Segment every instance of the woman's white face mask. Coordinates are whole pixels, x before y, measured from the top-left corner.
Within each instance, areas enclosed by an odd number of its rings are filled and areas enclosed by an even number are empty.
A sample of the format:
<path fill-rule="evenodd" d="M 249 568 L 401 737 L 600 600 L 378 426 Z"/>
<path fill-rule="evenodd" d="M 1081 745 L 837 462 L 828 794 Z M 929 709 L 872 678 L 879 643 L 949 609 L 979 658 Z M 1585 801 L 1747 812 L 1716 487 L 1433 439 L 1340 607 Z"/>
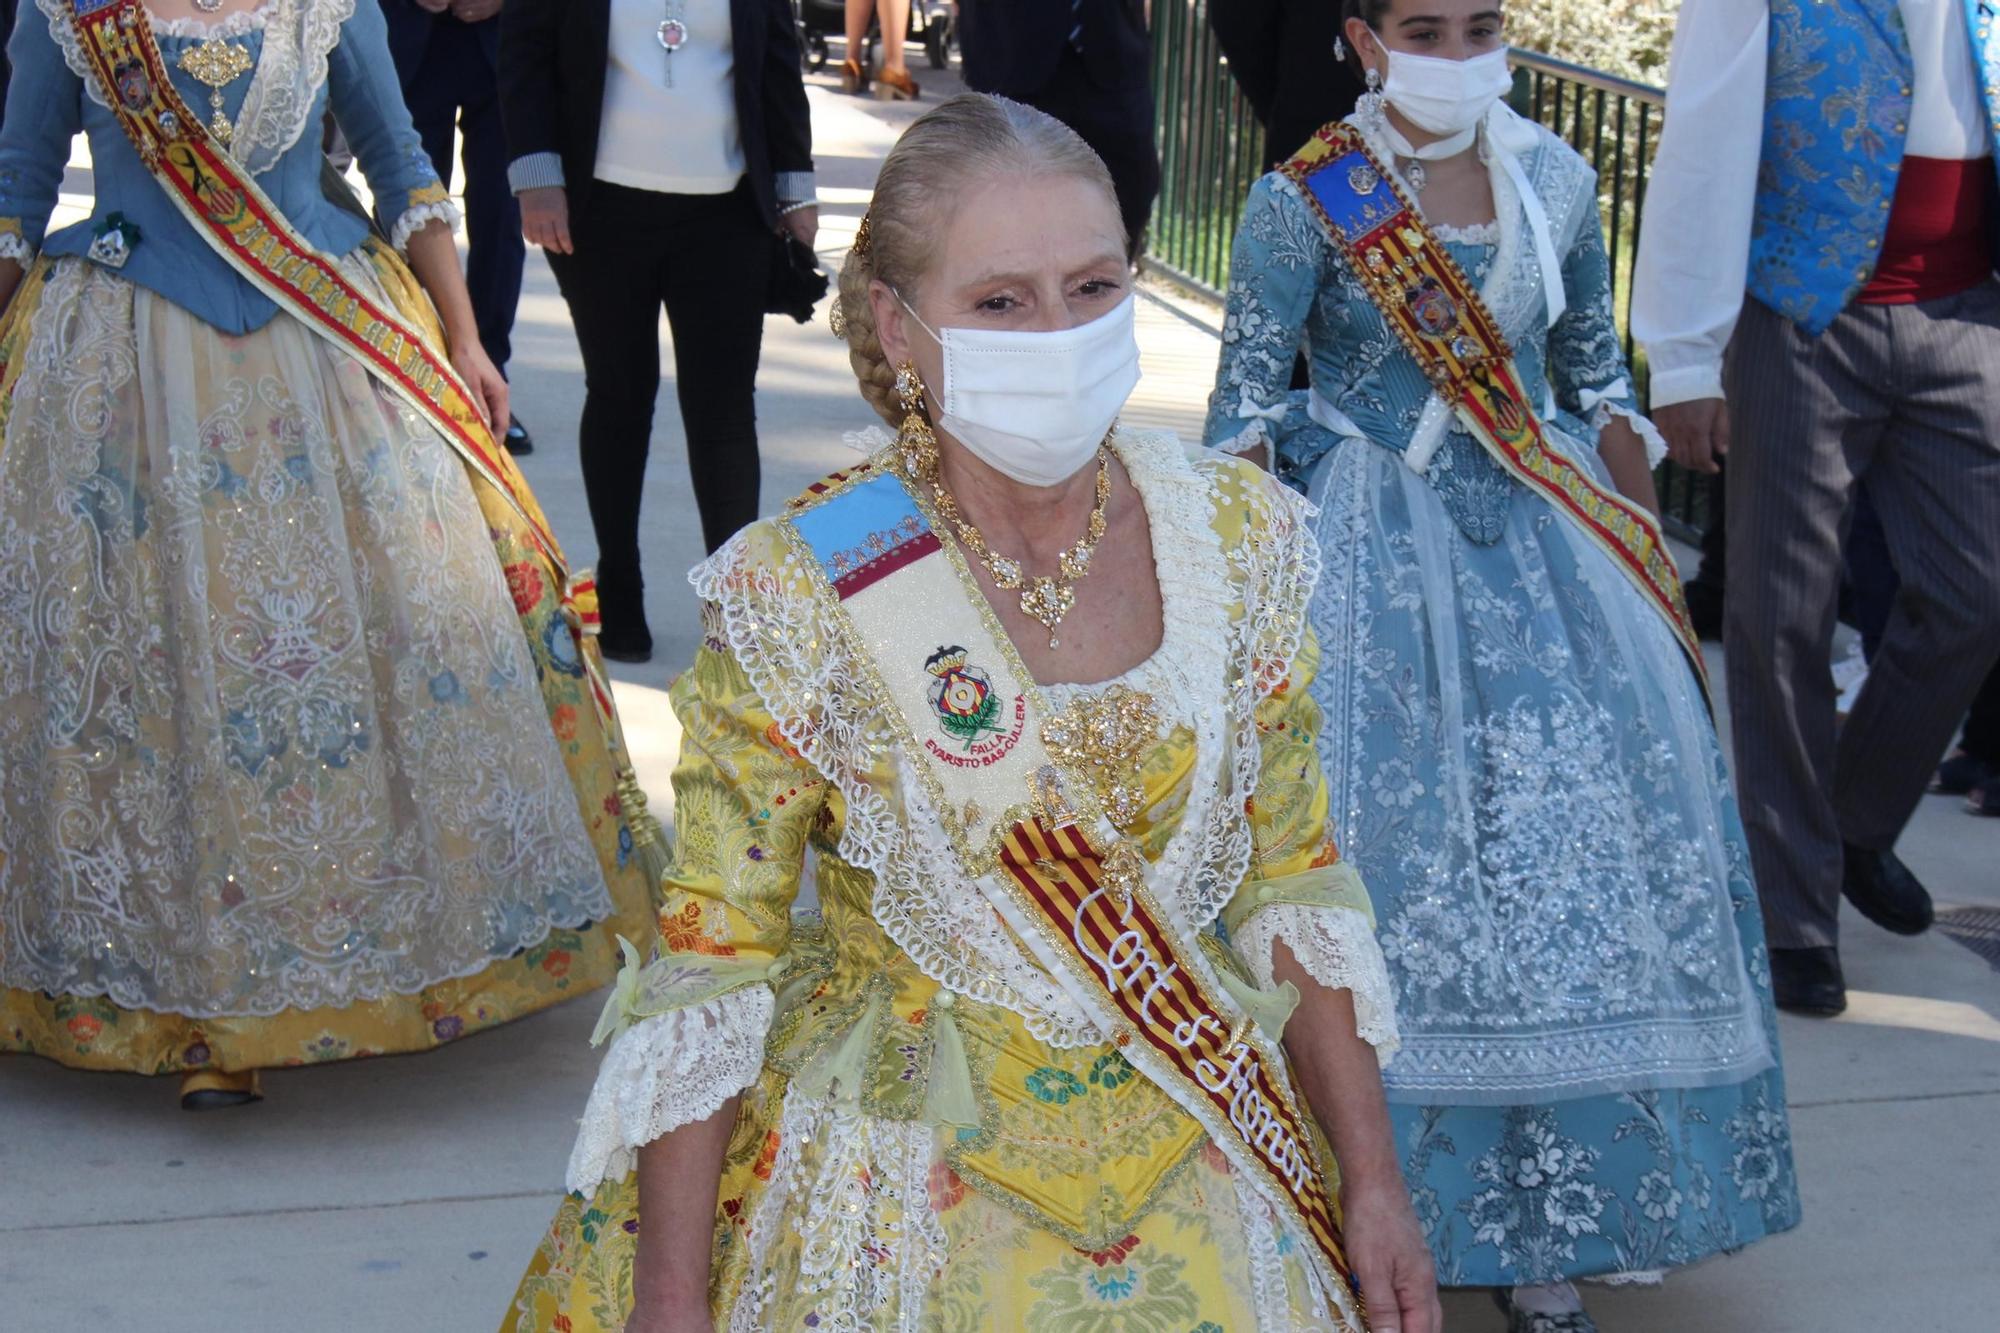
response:
<path fill-rule="evenodd" d="M 1382 91 L 1389 103 L 1412 123 L 1433 134 L 1451 136 L 1473 129 L 1512 87 L 1513 79 L 1508 67 L 1508 48 L 1504 46 L 1461 61 L 1414 54 L 1390 48 L 1377 37 L 1388 57 L 1388 73 Z"/>
<path fill-rule="evenodd" d="M 898 294 L 909 316 L 941 345 L 943 356 L 943 386 L 936 394 L 941 411 L 936 424 L 995 470 L 1025 485 L 1052 486 L 1068 479 L 1087 465 L 1117 419 L 1140 376 L 1132 296 L 1098 319 L 1067 330 L 1029 331 L 950 328 L 933 331 Z"/>

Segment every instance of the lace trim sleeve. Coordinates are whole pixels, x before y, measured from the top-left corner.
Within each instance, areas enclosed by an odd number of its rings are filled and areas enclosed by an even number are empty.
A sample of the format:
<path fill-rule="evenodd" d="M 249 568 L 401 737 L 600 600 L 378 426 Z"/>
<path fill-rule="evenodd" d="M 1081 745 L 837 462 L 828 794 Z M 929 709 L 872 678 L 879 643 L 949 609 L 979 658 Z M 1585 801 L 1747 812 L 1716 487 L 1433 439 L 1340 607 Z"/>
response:
<path fill-rule="evenodd" d="M 1353 996 L 1357 1035 L 1376 1048 L 1379 1059 L 1386 1064 L 1401 1044 L 1387 965 L 1367 915 L 1349 908 L 1286 903 L 1263 906 L 1246 921 L 1237 937 L 1237 946 L 1260 988 L 1275 989 L 1273 945 L 1282 939 L 1312 978 L 1330 990 L 1348 989 Z"/>
<path fill-rule="evenodd" d="M 774 996 L 768 984 L 735 990 L 700 1004 L 645 1018 L 618 1034 L 604 1059 L 585 1111 L 567 1169 L 566 1184 L 572 1192 L 592 1193 L 604 1180 L 621 1178 L 635 1169 L 637 1149 L 680 1127 L 706 1118 L 755 1081 L 762 1066 L 765 1038 L 772 1019 Z"/>
<path fill-rule="evenodd" d="M 19 231 L 0 231 L 0 259 L 11 259 L 24 266 L 31 264 L 36 259 L 36 251 Z"/>
<path fill-rule="evenodd" d="M 1659 430 L 1646 416 L 1617 402 L 1607 400 L 1596 403 L 1590 418 L 1593 431 L 1600 435 L 1614 416 L 1624 418 L 1640 436 L 1645 445 L 1648 468 L 1658 468 L 1669 452 L 1667 443 Z M 1587 404 L 1591 394 L 1586 390 L 1584 396 Z"/>
<path fill-rule="evenodd" d="M 442 221 L 455 233 L 462 223 L 462 215 L 456 205 L 447 201 L 416 205 L 406 209 L 396 222 L 390 236 L 391 243 L 399 254 L 407 254 L 409 242 L 420 229 L 432 221 Z"/>

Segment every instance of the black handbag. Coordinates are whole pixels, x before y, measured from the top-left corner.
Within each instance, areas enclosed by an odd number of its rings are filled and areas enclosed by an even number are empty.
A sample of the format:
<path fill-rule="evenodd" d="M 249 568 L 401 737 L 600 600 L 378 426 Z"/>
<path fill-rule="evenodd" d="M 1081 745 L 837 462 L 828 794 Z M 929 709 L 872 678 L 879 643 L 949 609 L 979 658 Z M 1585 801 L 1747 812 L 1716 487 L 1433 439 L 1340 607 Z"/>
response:
<path fill-rule="evenodd" d="M 764 308 L 767 313 L 789 315 L 800 324 L 811 322 L 816 303 L 826 295 L 830 284 L 829 276 L 820 270 L 815 252 L 788 232 L 780 232 L 773 237 L 773 250 Z"/>

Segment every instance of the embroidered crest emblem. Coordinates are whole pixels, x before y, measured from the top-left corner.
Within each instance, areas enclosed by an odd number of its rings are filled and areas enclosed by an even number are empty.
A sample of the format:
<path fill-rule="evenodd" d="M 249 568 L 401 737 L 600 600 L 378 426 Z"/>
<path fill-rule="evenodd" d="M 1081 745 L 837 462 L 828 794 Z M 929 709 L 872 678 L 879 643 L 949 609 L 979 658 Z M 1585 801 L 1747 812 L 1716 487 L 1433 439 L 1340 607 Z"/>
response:
<path fill-rule="evenodd" d="M 128 59 L 117 64 L 113 72 L 119 99 L 128 110 L 137 113 L 143 110 L 151 100 L 152 88 L 149 76 L 142 62 L 135 59 Z"/>
<path fill-rule="evenodd" d="M 1380 183 L 1380 177 L 1371 166 L 1364 163 L 1351 167 L 1348 173 L 1348 184 L 1355 194 L 1365 196 L 1373 193 Z"/>
<path fill-rule="evenodd" d="M 1458 323 L 1459 312 L 1457 305 L 1436 278 L 1424 275 L 1416 285 L 1405 289 L 1405 300 L 1415 321 L 1423 333 L 1432 338 L 1442 337 Z"/>
<path fill-rule="evenodd" d="M 952 751 L 930 739 L 925 747 L 933 756 L 959 767 L 983 767 L 1002 760 L 1018 743 L 1025 729 L 1026 697 L 1016 697 L 1010 707 L 994 687 L 987 672 L 969 663 L 967 648 L 955 645 L 940 648 L 924 662 L 925 669 L 933 678 L 926 695 L 944 733 L 958 744 Z"/>

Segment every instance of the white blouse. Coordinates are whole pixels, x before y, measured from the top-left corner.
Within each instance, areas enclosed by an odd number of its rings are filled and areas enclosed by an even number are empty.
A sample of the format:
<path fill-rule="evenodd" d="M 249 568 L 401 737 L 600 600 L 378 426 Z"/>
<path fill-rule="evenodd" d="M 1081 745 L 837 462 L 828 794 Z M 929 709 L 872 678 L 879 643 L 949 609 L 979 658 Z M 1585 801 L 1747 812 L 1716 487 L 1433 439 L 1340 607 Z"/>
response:
<path fill-rule="evenodd" d="M 1666 122 L 1646 198 L 1648 217 L 1672 222 L 1644 228 L 1637 258 L 1631 314 L 1633 332 L 1646 349 L 1652 370 L 1651 402 L 1656 407 L 1722 395 L 1721 364 L 1744 299 L 1764 113 L 1768 50 L 1768 4 L 1763 0 L 1685 0 L 1675 32 Z M 1990 153 L 1989 133 L 1962 0 L 1899 0 L 1915 67 L 1905 152 L 1909 155 L 1960 161 Z"/>
<path fill-rule="evenodd" d="M 722 194 L 734 189 L 746 168 L 735 104 L 733 77 L 734 54 L 729 0 L 611 0 L 608 67 L 594 175 L 597 179 L 630 188 L 682 194 Z M 685 24 L 686 40 L 671 54 L 660 44 L 660 25 L 671 17 Z"/>

